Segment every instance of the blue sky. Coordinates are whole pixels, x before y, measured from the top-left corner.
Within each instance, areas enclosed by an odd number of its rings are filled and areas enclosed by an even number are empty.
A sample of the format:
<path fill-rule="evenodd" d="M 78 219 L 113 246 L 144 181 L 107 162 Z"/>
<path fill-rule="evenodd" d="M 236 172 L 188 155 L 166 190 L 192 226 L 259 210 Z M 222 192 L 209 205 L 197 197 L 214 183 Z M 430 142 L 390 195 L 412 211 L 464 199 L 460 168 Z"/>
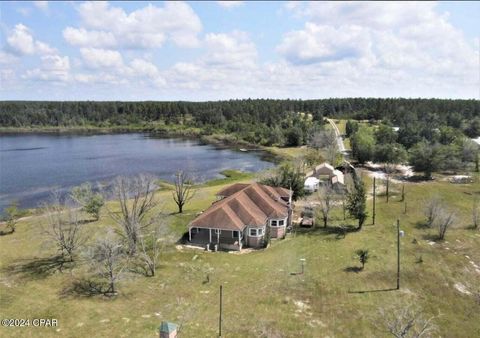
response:
<path fill-rule="evenodd" d="M 208 100 L 246 98 L 267 98 L 393 97 L 480 98 L 480 62 L 479 51 L 480 23 L 480 2 L 382 3 L 378 2 L 147 2 L 0 2 L 0 100 Z"/>

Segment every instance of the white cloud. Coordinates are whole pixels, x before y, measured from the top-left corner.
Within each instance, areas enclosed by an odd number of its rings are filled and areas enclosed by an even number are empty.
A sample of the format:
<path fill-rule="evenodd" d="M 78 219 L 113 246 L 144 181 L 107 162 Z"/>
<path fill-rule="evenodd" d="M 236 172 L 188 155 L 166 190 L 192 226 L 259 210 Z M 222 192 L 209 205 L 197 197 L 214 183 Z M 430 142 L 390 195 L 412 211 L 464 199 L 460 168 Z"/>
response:
<path fill-rule="evenodd" d="M 81 48 L 80 51 L 81 55 L 86 66 L 90 68 L 123 68 L 124 65 L 122 55 L 118 51 L 112 50 L 103 49 L 95 48 Z"/>
<path fill-rule="evenodd" d="M 369 47 L 369 32 L 358 26 L 347 25 L 337 28 L 325 25 L 319 25 L 308 22 L 303 30 L 293 31 L 286 34 L 282 42 L 278 47 L 277 50 L 293 63 L 310 63 L 322 61 L 337 60 L 348 58 L 356 58 L 364 54 Z"/>
<path fill-rule="evenodd" d="M 7 38 L 7 42 L 8 50 L 13 53 L 17 55 L 31 55 L 36 53 L 41 54 L 52 54 L 56 52 L 56 50 L 45 43 L 34 39 L 28 27 L 20 23 L 16 25 Z"/>
<path fill-rule="evenodd" d="M 158 75 L 158 68 L 152 63 L 138 58 L 131 61 L 130 66 L 131 74 L 135 76 L 154 77 Z"/>
<path fill-rule="evenodd" d="M 70 74 L 70 64 L 68 56 L 50 55 L 46 55 L 41 57 L 41 66 L 28 71 L 21 77 L 28 79 L 47 81 L 65 82 L 69 80 Z"/>
<path fill-rule="evenodd" d="M 221 6 L 221 7 L 228 8 L 232 8 L 237 7 L 243 5 L 244 1 L 217 1 L 217 4 Z"/>
<path fill-rule="evenodd" d="M 451 25 L 446 14 L 438 12 L 435 3 L 323 2 L 301 3 L 290 8 L 300 17 L 304 17 L 308 20 L 302 29 L 288 32 L 276 49 L 288 62 L 278 72 L 287 71 L 285 67 L 292 69 L 294 74 L 303 73 L 299 78 L 304 83 L 322 85 L 323 80 L 343 86 L 344 94 L 339 90 L 339 96 L 345 96 L 348 90 L 364 97 L 368 91 L 373 96 L 450 96 L 454 93 L 464 97 L 467 91 L 470 97 L 478 96 L 478 86 L 479 54 L 458 29 Z M 344 76 L 343 84 L 338 80 Z M 445 87 L 451 88 L 450 92 L 446 91 Z"/>
<path fill-rule="evenodd" d="M 99 31 L 93 30 L 88 31 L 83 28 L 78 28 L 68 27 L 63 30 L 63 36 L 66 41 L 70 44 L 75 46 L 86 47 L 106 47 L 110 48 L 115 46 L 117 43 L 115 37 L 112 32 Z"/>
<path fill-rule="evenodd" d="M 217 65 L 221 66 L 242 68 L 243 67 L 252 67 L 256 64 L 257 52 L 255 44 L 251 41 L 245 32 L 235 31 L 231 33 L 218 33 L 220 34 L 210 33 L 205 36 L 205 42 L 207 47 L 208 53 L 205 58 L 205 62 L 212 65 Z"/>
<path fill-rule="evenodd" d="M 199 18 L 188 4 L 181 2 L 166 2 L 163 8 L 151 4 L 128 14 L 121 8 L 112 6 L 106 2 L 85 2 L 77 8 L 82 21 L 83 27 L 79 29 L 69 27 L 63 31 L 66 41 L 74 45 L 109 48 L 113 47 L 138 48 L 144 49 L 161 47 L 168 39 L 180 47 L 194 47 L 198 45 L 198 35 L 203 28 Z"/>
<path fill-rule="evenodd" d="M 1 50 L 0 51 L 0 64 L 11 64 L 17 61 L 18 59 L 16 56 Z"/>
<path fill-rule="evenodd" d="M 165 76 L 168 85 L 179 88 L 186 89 L 233 91 L 240 86 L 245 85 L 255 80 L 257 70 L 257 51 L 255 45 L 249 38 L 245 32 L 236 31 L 229 33 L 208 33 L 205 38 L 206 53 L 195 62 L 178 62 L 172 68 L 167 71 Z"/>
<path fill-rule="evenodd" d="M 57 50 L 56 49 L 51 47 L 47 44 L 43 42 L 37 40 L 36 42 L 35 40 L 35 49 L 38 54 L 53 54 L 57 52 Z"/>
<path fill-rule="evenodd" d="M 47 12 L 48 10 L 48 1 L 33 1 L 34 5 L 38 8 L 44 12 Z"/>
<path fill-rule="evenodd" d="M 21 24 L 17 24 L 14 29 L 12 33 L 7 37 L 7 43 L 12 51 L 18 54 L 33 54 L 35 50 L 34 40 L 29 30 L 25 25 Z"/>

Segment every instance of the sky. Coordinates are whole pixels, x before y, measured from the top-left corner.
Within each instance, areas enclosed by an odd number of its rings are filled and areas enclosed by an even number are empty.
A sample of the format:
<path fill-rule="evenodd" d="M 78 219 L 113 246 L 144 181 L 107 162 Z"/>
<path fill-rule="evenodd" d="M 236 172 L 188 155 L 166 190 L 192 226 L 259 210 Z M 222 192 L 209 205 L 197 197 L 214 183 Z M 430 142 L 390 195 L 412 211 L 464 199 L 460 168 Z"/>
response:
<path fill-rule="evenodd" d="M 369 97 L 480 98 L 480 2 L 245 2 L 241 1 L 181 2 L 58 2 L 39 1 L 27 2 L 1 1 L 0 6 L 0 100 L 113 100 L 130 101 L 153 100 L 182 100 L 197 101 L 252 98 L 277 98 L 308 99 L 338 97 Z"/>

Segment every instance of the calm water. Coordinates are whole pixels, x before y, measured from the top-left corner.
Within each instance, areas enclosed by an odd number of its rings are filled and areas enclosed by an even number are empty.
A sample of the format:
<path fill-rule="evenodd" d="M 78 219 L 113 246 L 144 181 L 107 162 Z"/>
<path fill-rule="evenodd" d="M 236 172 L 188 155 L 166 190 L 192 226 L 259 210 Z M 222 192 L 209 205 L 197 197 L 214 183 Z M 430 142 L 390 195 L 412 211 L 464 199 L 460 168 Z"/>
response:
<path fill-rule="evenodd" d="M 40 134 L 4 135 L 0 136 L 0 212 L 13 200 L 17 200 L 23 208 L 36 207 L 41 202 L 47 199 L 53 189 L 65 191 L 86 181 L 107 183 L 117 175 L 133 175 L 142 173 L 151 174 L 163 179 L 172 180 L 175 172 L 180 169 L 189 170 L 198 181 L 203 181 L 221 176 L 219 172 L 226 169 L 236 169 L 244 171 L 259 171 L 274 166 L 262 158 L 262 153 L 250 152 L 240 152 L 229 149 L 221 149 L 192 140 L 151 138 L 146 134 L 135 134 L 85 135 L 52 135 Z"/>

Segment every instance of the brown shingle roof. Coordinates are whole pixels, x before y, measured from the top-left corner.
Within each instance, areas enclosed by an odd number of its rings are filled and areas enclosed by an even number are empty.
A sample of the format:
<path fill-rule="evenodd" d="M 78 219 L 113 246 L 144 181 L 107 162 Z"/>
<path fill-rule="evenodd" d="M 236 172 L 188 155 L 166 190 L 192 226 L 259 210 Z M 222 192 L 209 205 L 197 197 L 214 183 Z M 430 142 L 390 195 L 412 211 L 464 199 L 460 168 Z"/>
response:
<path fill-rule="evenodd" d="M 251 184 L 245 183 L 238 183 L 231 185 L 224 188 L 217 193 L 217 196 L 227 197 L 241 190 L 250 185 Z"/>
<path fill-rule="evenodd" d="M 252 184 L 235 184 L 222 190 L 221 193 L 229 196 L 217 202 L 190 223 L 190 227 L 199 227 L 216 229 L 237 230 L 243 230 L 247 225 L 254 226 L 264 226 L 269 218 L 285 218 L 288 214 L 288 203 L 281 198 L 287 193 L 288 198 L 288 190 L 281 188 L 276 188 L 255 183 Z"/>

